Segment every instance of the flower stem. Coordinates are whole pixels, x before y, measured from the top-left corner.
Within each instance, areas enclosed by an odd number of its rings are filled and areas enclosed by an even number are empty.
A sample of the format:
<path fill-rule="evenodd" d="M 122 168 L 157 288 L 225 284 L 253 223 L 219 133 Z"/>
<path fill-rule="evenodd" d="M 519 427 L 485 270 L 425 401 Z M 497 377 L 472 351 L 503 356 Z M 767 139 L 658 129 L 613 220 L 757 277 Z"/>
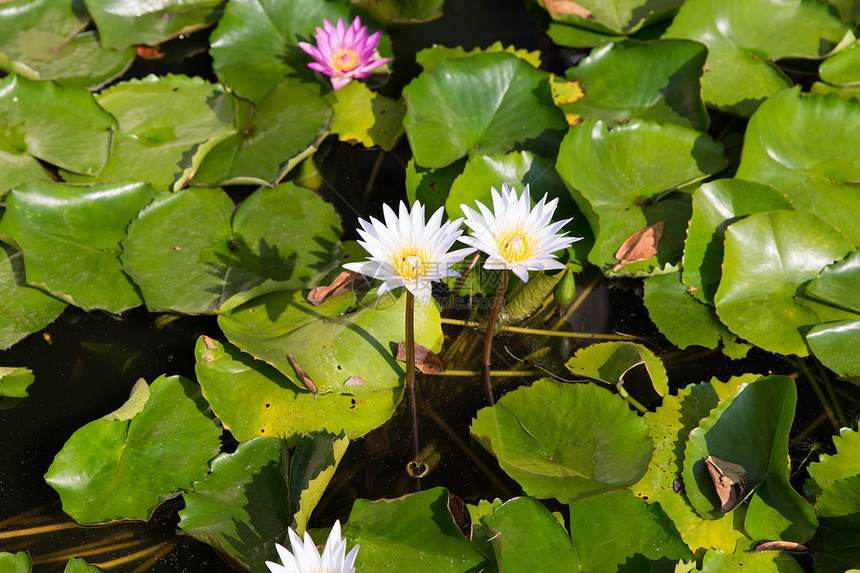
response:
<path fill-rule="evenodd" d="M 495 403 L 492 387 L 490 372 L 492 345 L 493 337 L 499 314 L 504 302 L 504 296 L 508 286 L 510 270 L 506 268 L 502 273 L 501 279 L 496 293 L 494 299 L 485 334 L 482 355 L 482 377 L 486 387 L 489 405 L 494 407 Z"/>
<path fill-rule="evenodd" d="M 414 332 L 414 310 L 415 298 L 413 293 L 407 289 L 405 326 L 406 348 L 406 370 L 405 387 L 409 395 L 412 423 L 413 451 L 413 460 L 417 460 L 420 450 L 420 443 L 418 427 L 417 400 L 415 382 L 415 355 Z M 420 485 L 420 480 L 416 480 Z"/>

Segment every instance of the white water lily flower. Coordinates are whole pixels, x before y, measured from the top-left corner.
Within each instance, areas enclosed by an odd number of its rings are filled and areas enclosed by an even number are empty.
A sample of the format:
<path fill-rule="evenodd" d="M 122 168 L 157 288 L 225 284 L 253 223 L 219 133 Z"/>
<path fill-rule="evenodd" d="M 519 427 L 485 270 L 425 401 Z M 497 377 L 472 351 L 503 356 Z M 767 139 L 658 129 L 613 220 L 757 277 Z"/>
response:
<path fill-rule="evenodd" d="M 289 530 L 289 535 L 292 548 L 292 553 L 278 543 L 276 549 L 283 564 L 267 561 L 266 564 L 272 573 L 355 573 L 353 565 L 359 548 L 358 544 L 346 555 L 346 541 L 342 539 L 339 519 L 333 526 L 322 554 L 319 554 L 313 541 L 306 531 L 304 535 L 304 543 L 291 527 Z"/>
<path fill-rule="evenodd" d="M 404 285 L 423 304 L 430 304 L 432 287 L 430 283 L 451 276 L 459 276 L 459 273 L 448 268 L 476 249 L 470 248 L 448 252 L 449 248 L 460 238 L 463 232 L 460 228 L 463 219 L 442 223 L 444 208 L 439 208 L 425 224 L 424 207 L 416 200 L 410 212 L 405 204 L 401 201 L 398 215 L 388 205 L 384 206 L 384 223 L 372 217 L 369 222 L 359 218 L 360 227 L 358 231 L 362 239 L 358 241 L 370 255 L 366 261 L 344 264 L 344 268 L 384 281 L 377 291 L 377 296 Z"/>
<path fill-rule="evenodd" d="M 490 255 L 484 265 L 485 269 L 509 269 L 525 282 L 529 280 L 528 270 L 562 269 L 566 266 L 556 260 L 555 252 L 566 248 L 582 237 L 568 237 L 557 232 L 572 219 L 549 224 L 557 206 L 557 199 L 546 202 L 547 194 L 532 209 L 529 194 L 529 184 L 525 188 L 522 195 L 518 197 L 515 190 L 503 183 L 501 195 L 495 188 L 491 188 L 493 212 L 480 202 L 476 201 L 480 214 L 463 204 L 461 208 L 466 215 L 465 224 L 472 230 L 472 236 L 463 237 L 459 240 Z"/>

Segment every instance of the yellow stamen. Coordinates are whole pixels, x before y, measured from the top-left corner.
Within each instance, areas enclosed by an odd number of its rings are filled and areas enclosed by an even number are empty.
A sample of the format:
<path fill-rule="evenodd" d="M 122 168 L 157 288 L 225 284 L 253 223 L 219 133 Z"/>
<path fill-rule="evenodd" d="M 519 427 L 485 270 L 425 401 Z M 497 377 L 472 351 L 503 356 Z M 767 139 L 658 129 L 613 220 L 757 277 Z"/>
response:
<path fill-rule="evenodd" d="M 338 73 L 344 73 L 352 70 L 359 65 L 359 59 L 357 54 L 352 48 L 343 48 L 333 54 L 330 61 L 330 65 L 333 70 Z"/>
<path fill-rule="evenodd" d="M 500 253 L 503 259 L 509 262 L 515 262 L 523 260 L 529 257 L 531 253 L 531 248 L 528 240 L 526 236 L 520 232 L 514 231 L 505 234 L 498 238 L 498 242 Z"/>
<path fill-rule="evenodd" d="M 419 278 L 425 275 L 427 271 L 427 266 L 424 253 L 413 250 L 402 252 L 393 258 L 392 263 L 398 273 L 404 280 L 409 281 Z"/>

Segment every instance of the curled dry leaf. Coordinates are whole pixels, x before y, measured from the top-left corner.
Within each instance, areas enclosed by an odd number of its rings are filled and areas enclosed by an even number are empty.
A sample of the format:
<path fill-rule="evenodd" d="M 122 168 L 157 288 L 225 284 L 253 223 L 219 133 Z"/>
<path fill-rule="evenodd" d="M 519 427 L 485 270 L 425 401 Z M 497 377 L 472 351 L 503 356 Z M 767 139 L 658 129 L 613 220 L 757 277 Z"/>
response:
<path fill-rule="evenodd" d="M 441 373 L 444 369 L 441 359 L 434 353 L 425 346 L 416 343 L 414 344 L 415 352 L 415 365 L 419 371 L 425 374 L 436 374 Z M 396 360 L 401 361 L 406 361 L 406 343 L 403 341 L 399 341 Z"/>
<path fill-rule="evenodd" d="M 165 54 L 162 51 L 159 45 L 149 45 L 141 44 L 136 47 L 137 55 L 143 59 L 148 60 L 155 60 L 163 58 Z"/>
<path fill-rule="evenodd" d="M 758 545 L 749 553 L 755 553 L 767 551 L 782 551 L 794 553 L 808 553 L 809 551 L 807 547 L 801 544 L 795 542 L 779 541 L 770 541 Z"/>
<path fill-rule="evenodd" d="M 718 496 L 721 503 L 720 511 L 726 513 L 735 507 L 743 498 L 746 491 L 746 480 L 747 472 L 742 466 L 721 460 L 712 456 L 707 456 L 704 460 Z"/>
<path fill-rule="evenodd" d="M 312 380 L 306 373 L 298 364 L 294 358 L 293 355 L 289 355 L 288 358 L 290 362 L 304 386 L 316 396 L 318 391 L 316 385 Z"/>
<path fill-rule="evenodd" d="M 591 11 L 577 3 L 570 0 L 544 0 L 544 3 L 547 9 L 551 14 L 561 16 L 573 14 L 585 18 L 589 18 L 593 15 Z"/>
<path fill-rule="evenodd" d="M 657 245 L 663 233 L 664 221 L 659 221 L 632 234 L 626 239 L 616 253 L 614 257 L 620 261 L 613 269 L 615 273 L 625 265 L 651 258 L 657 254 Z"/>
<path fill-rule="evenodd" d="M 330 285 L 317 287 L 311 290 L 307 297 L 307 301 L 315 306 L 319 306 L 329 299 L 333 297 L 353 289 L 367 282 L 367 277 L 359 273 L 351 271 L 342 271 L 334 280 Z"/>
<path fill-rule="evenodd" d="M 472 524 L 471 515 L 468 510 L 467 505 L 460 497 L 449 493 L 448 507 L 454 519 L 455 523 L 467 539 L 472 540 Z"/>

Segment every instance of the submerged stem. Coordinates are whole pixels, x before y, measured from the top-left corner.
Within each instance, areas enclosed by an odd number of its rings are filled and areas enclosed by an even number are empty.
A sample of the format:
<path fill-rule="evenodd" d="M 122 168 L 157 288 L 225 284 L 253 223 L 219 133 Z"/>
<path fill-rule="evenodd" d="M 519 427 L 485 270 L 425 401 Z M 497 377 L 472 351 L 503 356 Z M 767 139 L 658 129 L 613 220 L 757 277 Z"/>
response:
<path fill-rule="evenodd" d="M 420 443 L 418 427 L 417 401 L 415 383 L 415 355 L 414 332 L 414 310 L 415 298 L 413 293 L 407 289 L 405 326 L 406 348 L 406 372 L 405 385 L 406 389 L 409 394 L 412 422 L 413 452 L 413 460 L 417 460 L 420 450 Z M 420 480 L 416 480 L 420 485 Z"/>
<path fill-rule="evenodd" d="M 504 302 L 504 296 L 507 289 L 510 272 L 509 268 L 502 271 L 501 279 L 496 293 L 494 299 L 485 334 L 482 352 L 482 377 L 484 381 L 487 392 L 489 405 L 494 407 L 495 403 L 490 376 L 490 368 L 492 348 L 492 341 L 499 314 Z"/>

